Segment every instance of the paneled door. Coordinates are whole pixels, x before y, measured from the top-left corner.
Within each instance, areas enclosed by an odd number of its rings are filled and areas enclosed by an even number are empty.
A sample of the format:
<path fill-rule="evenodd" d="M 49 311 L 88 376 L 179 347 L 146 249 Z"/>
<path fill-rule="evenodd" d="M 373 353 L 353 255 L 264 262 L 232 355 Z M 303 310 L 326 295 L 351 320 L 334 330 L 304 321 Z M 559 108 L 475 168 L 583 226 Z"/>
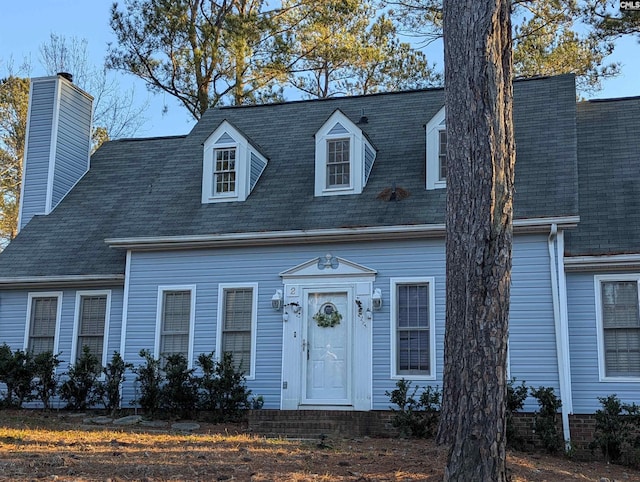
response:
<path fill-rule="evenodd" d="M 306 290 L 305 336 L 303 340 L 303 403 L 314 405 L 351 405 L 351 337 L 352 315 L 349 290 L 327 290 Z"/>

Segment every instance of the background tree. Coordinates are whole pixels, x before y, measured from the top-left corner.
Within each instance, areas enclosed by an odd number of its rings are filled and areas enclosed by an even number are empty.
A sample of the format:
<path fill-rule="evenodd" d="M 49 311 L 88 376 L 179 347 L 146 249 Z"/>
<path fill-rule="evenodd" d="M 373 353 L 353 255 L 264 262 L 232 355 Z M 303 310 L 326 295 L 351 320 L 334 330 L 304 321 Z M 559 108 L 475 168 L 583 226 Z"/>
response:
<path fill-rule="evenodd" d="M 601 38 L 610 40 L 619 37 L 628 35 L 637 36 L 640 41 L 640 15 L 637 11 L 621 10 L 619 0 L 594 0 L 583 6 L 583 13 L 586 21 L 596 29 L 597 35 Z"/>
<path fill-rule="evenodd" d="M 20 197 L 20 191 L 24 150 L 30 80 L 10 75 L 0 81 L 0 249 L 5 247 L 8 242 L 17 234 L 17 221 Z"/>
<path fill-rule="evenodd" d="M 110 24 L 118 40 L 118 45 L 109 47 L 108 66 L 133 74 L 144 80 L 153 92 L 165 92 L 177 98 L 195 118 L 199 119 L 208 108 L 223 103 L 241 104 L 254 102 L 264 97 L 273 97 L 272 88 L 276 79 L 283 73 L 278 52 L 283 45 L 276 24 L 277 14 L 263 10 L 263 0 L 224 0 L 217 2 L 210 0 L 125 0 L 123 11 L 116 2 L 112 7 Z"/>
<path fill-rule="evenodd" d="M 448 481 L 506 481 L 505 455 L 506 437 L 506 364 L 510 287 L 515 146 L 512 121 L 512 103 L 511 6 L 509 0 L 444 0 L 445 99 L 447 136 L 446 291 L 446 320 L 442 409 L 438 440 L 451 445 L 445 477 Z"/>
<path fill-rule="evenodd" d="M 72 74 L 74 83 L 79 87 L 94 97 L 93 127 L 92 136 L 92 147 L 94 151 L 104 142 L 110 139 L 135 136 L 146 121 L 144 114 L 149 102 L 136 105 L 135 100 L 135 91 L 133 87 L 123 90 L 113 75 L 107 71 L 106 66 L 96 67 L 89 62 L 88 43 L 86 39 L 70 38 L 51 33 L 48 43 L 44 43 L 40 47 L 41 63 L 45 70 L 47 75 L 54 75 L 59 72 L 67 72 Z"/>
<path fill-rule="evenodd" d="M 399 39 L 396 26 L 387 15 L 376 16 L 376 10 L 372 4 L 358 0 L 347 2 L 326 3 L 323 7 L 316 3 L 306 9 L 302 8 L 292 11 L 297 18 L 290 23 L 296 26 L 293 41 L 293 53 L 299 60 L 293 64 L 294 75 L 290 77 L 290 84 L 311 98 L 322 98 L 339 95 L 354 95 L 432 86 L 439 83 L 440 78 L 429 65 L 425 55 Z M 309 9 L 315 10 L 311 15 Z"/>
<path fill-rule="evenodd" d="M 583 93 L 592 92 L 600 89 L 602 80 L 618 75 L 620 66 L 614 63 L 606 64 L 603 59 L 613 51 L 613 44 L 610 38 L 600 35 L 601 29 L 596 28 L 588 19 L 586 13 L 604 2 L 612 0 L 511 0 L 513 32 L 514 76 L 529 77 L 539 75 L 576 74 L 577 89 Z M 395 20 L 403 26 L 405 32 L 427 43 L 439 38 L 442 33 L 442 0 L 382 0 L 382 4 L 392 8 Z"/>

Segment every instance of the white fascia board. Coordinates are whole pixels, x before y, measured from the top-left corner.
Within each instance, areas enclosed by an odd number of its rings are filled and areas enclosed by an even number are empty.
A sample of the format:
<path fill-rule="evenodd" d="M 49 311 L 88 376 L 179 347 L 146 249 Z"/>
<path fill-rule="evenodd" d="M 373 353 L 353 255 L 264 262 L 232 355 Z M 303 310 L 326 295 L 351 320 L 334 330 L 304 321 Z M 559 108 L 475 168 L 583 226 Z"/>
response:
<path fill-rule="evenodd" d="M 375 241 L 400 238 L 407 239 L 444 237 L 446 230 L 445 224 L 423 224 L 419 225 L 402 225 L 302 230 L 275 231 L 179 236 L 155 237 L 107 238 L 104 242 L 111 247 L 144 250 L 198 248 L 214 247 L 300 244 L 322 242 L 366 241 L 370 240 Z M 524 219 L 514 221 L 514 229 L 515 233 L 546 232 L 553 223 L 564 228 L 575 227 L 579 220 L 578 216 Z"/>
<path fill-rule="evenodd" d="M 0 278 L 0 287 L 5 288 L 13 288 L 36 287 L 54 285 L 58 286 L 62 285 L 105 286 L 106 284 L 119 285 L 124 283 L 124 275 L 116 274 L 111 275 L 72 275 L 50 276 L 16 277 L 12 277 Z"/>
<path fill-rule="evenodd" d="M 635 269 L 640 268 L 640 253 L 634 254 L 602 255 L 565 257 L 564 262 L 566 271 L 604 270 Z"/>

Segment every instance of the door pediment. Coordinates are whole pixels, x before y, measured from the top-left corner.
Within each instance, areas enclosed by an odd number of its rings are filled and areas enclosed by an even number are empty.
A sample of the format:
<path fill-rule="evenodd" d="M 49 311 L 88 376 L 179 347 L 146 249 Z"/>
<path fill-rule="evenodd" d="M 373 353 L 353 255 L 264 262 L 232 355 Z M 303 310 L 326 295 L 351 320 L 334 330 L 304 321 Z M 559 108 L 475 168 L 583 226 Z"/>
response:
<path fill-rule="evenodd" d="M 327 254 L 327 255 L 315 258 L 293 267 L 279 274 L 285 280 L 315 278 L 375 278 L 377 271 L 346 259 Z"/>

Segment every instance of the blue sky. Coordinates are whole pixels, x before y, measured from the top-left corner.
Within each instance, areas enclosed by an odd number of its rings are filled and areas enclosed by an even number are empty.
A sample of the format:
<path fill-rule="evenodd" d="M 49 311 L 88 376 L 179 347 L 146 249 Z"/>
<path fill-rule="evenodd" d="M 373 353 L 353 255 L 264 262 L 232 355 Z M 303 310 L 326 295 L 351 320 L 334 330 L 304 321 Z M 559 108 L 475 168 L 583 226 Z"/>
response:
<path fill-rule="evenodd" d="M 97 66 L 103 62 L 108 43 L 115 40 L 108 23 L 111 0 L 32 0 L 28 2 L 17 0 L 0 0 L 2 7 L 2 16 L 0 20 L 0 75 L 5 74 L 7 62 L 13 61 L 14 69 L 21 64 L 24 58 L 30 58 L 31 70 L 29 74 L 34 77 L 44 75 L 39 59 L 39 46 L 48 41 L 51 32 L 68 38 L 75 37 L 87 40 L 90 58 Z M 124 88 L 135 86 L 137 96 L 142 104 L 148 97 L 150 101 L 147 111 L 147 122 L 140 132 L 140 136 L 174 135 L 187 133 L 193 125 L 190 115 L 169 96 L 149 96 L 143 83 L 126 74 L 118 74 L 120 85 Z M 593 98 L 603 98 L 640 96 L 640 45 L 635 38 L 618 41 L 615 53 L 607 60 L 622 63 L 622 74 L 618 77 L 605 82 L 603 90 L 595 94 Z M 442 69 L 441 56 L 436 45 L 434 52 L 427 52 Z M 165 104 L 168 112 L 163 114 Z"/>

